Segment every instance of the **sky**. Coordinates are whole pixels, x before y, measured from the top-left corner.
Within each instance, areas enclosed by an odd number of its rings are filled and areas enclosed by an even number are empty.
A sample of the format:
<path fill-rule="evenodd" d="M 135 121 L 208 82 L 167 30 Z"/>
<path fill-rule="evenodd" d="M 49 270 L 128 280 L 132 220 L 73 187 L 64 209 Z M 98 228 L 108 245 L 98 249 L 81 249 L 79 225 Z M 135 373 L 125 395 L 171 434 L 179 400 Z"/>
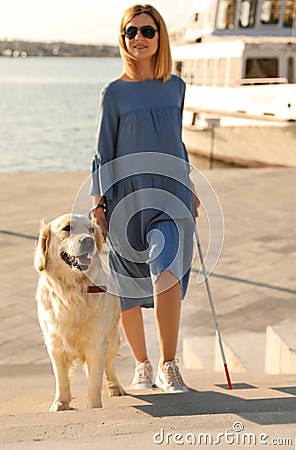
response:
<path fill-rule="evenodd" d="M 126 8 L 138 3 L 149 3 L 156 7 L 162 15 L 169 28 L 177 22 L 187 0 L 148 0 L 144 1 L 130 0 L 0 0 L 0 40 L 9 39 L 53 41 L 60 40 L 76 43 L 106 43 L 117 44 L 117 35 L 122 14 Z"/>

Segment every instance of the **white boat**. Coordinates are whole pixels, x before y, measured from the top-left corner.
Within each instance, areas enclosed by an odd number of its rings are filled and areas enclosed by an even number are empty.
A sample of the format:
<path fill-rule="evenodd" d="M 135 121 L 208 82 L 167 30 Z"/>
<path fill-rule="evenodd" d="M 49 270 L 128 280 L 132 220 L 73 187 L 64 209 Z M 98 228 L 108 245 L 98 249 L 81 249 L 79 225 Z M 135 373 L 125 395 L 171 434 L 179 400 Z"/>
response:
<path fill-rule="evenodd" d="M 188 150 L 226 161 L 248 166 L 296 166 L 296 36 L 296 0 L 192 0 L 189 9 L 189 23 L 175 30 L 171 35 L 174 72 L 182 77 L 187 84 L 183 120 L 183 138 Z"/>

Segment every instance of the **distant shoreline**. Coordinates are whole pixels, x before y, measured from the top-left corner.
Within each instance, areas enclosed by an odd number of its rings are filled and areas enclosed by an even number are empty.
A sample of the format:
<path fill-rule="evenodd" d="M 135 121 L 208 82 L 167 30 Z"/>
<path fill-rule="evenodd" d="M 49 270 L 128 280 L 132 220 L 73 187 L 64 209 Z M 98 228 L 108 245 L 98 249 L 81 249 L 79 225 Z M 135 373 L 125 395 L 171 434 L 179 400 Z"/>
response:
<path fill-rule="evenodd" d="M 67 43 L 62 41 L 48 42 L 20 41 L 22 40 L 2 40 L 0 43 L 0 57 L 29 57 L 34 56 L 61 57 L 119 57 L 120 55 L 118 46 L 105 44 L 81 44 Z"/>

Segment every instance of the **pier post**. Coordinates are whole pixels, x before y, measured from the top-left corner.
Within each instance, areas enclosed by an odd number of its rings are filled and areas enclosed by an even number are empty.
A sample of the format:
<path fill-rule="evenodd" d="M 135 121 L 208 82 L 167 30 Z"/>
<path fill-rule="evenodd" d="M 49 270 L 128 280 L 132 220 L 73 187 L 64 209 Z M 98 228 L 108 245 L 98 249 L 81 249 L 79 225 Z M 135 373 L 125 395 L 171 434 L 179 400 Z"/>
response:
<path fill-rule="evenodd" d="M 220 118 L 208 118 L 206 119 L 208 128 L 210 130 L 211 134 L 211 141 L 210 152 L 209 165 L 209 169 L 212 169 L 214 165 L 214 157 L 215 137 L 215 128 L 220 126 Z"/>

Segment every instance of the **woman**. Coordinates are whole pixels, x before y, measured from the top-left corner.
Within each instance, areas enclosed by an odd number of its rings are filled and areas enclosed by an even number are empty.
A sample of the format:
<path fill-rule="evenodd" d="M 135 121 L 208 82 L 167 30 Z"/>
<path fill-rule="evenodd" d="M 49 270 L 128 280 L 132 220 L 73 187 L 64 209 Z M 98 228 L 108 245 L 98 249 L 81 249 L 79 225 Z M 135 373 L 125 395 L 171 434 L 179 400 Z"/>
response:
<path fill-rule="evenodd" d="M 103 89 L 100 100 L 96 155 L 93 164 L 94 219 L 101 226 L 108 243 L 110 267 L 118 283 L 121 301 L 121 323 L 136 363 L 135 373 L 132 383 L 133 389 L 150 388 L 154 383 L 152 367 L 147 355 L 145 336 L 141 307 L 154 307 L 161 354 L 155 384 L 166 392 L 179 393 L 188 391 L 175 360 L 180 318 L 181 300 L 185 295 L 188 283 L 193 245 L 194 219 L 199 203 L 195 197 L 195 205 L 190 188 L 188 155 L 181 139 L 182 125 L 182 116 L 185 88 L 184 82 L 178 77 L 171 74 L 172 62 L 166 25 L 157 10 L 149 5 L 136 5 L 125 10 L 120 27 L 119 44 L 124 67 L 121 76 Z"/>

